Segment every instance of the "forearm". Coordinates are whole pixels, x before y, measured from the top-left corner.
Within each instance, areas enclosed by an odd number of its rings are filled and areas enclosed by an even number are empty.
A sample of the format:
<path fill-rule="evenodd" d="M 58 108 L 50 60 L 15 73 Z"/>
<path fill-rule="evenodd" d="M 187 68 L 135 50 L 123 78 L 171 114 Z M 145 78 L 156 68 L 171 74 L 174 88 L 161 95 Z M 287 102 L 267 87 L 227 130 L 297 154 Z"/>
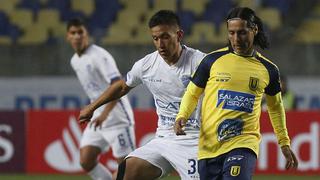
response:
<path fill-rule="evenodd" d="M 273 128 L 278 140 L 278 143 L 281 147 L 286 145 L 290 145 L 290 140 L 286 126 L 286 121 L 285 110 L 282 102 L 281 93 L 276 94 L 278 95 L 272 96 L 266 96 L 268 110 L 269 116 L 270 117 Z"/>
<path fill-rule="evenodd" d="M 108 102 L 104 109 L 101 115 L 102 115 L 106 118 L 112 110 L 116 105 L 118 101 L 119 100 L 112 100 L 114 101 L 110 101 L 109 104 Z"/>
<path fill-rule="evenodd" d="M 123 80 L 119 80 L 111 85 L 111 86 L 100 95 L 99 98 L 90 104 L 91 109 L 96 109 L 103 105 L 112 101 L 118 100 L 120 98 L 124 95 L 128 93 L 130 89 L 125 83 Z M 111 105 L 110 106 L 111 108 Z"/>
<path fill-rule="evenodd" d="M 194 83 L 190 82 L 184 95 L 181 102 L 179 112 L 176 118 L 176 119 L 183 118 L 188 119 L 195 109 L 198 103 L 199 98 L 201 95 L 203 91 L 203 88 L 201 88 L 197 87 Z"/>

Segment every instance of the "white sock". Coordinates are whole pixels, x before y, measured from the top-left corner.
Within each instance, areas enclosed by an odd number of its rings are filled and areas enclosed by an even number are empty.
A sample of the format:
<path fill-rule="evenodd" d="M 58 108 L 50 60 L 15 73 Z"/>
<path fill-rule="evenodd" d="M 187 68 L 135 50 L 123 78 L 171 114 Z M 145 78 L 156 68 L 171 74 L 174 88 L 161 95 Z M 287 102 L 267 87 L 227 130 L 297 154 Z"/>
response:
<path fill-rule="evenodd" d="M 88 171 L 88 175 L 94 180 L 112 180 L 112 175 L 110 171 L 104 166 L 100 163 L 98 163 L 89 173 Z"/>

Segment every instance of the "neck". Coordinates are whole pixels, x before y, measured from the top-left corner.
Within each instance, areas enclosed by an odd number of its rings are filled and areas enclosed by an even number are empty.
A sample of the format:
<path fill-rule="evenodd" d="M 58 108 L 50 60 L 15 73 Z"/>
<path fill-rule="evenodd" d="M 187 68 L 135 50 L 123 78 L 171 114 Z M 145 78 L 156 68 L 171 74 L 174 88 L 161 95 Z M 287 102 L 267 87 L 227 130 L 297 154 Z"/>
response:
<path fill-rule="evenodd" d="M 233 52 L 236 54 L 242 56 L 253 56 L 254 52 L 254 49 L 252 49 L 247 52 L 243 53 L 239 53 L 235 51 Z"/>
<path fill-rule="evenodd" d="M 177 53 L 176 53 L 169 59 L 164 59 L 167 64 L 171 66 L 172 65 L 176 64 L 178 61 L 182 53 L 182 47 L 183 46 L 179 45 Z"/>
<path fill-rule="evenodd" d="M 85 51 L 88 47 L 89 45 L 88 44 L 82 49 L 75 52 L 79 55 L 77 56 L 81 56 Z"/>

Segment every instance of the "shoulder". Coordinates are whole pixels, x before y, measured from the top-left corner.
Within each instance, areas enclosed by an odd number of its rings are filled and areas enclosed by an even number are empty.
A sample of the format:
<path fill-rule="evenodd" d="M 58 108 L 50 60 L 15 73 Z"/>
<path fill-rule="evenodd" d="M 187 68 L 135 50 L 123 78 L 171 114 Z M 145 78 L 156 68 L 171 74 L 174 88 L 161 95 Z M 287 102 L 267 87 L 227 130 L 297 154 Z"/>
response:
<path fill-rule="evenodd" d="M 93 52 L 91 51 L 96 52 L 107 52 L 107 50 L 100 46 L 93 44 L 91 44 L 90 46 L 89 44 L 88 51 L 90 51 Z"/>
<path fill-rule="evenodd" d="M 77 53 L 73 54 L 72 58 L 71 56 L 70 64 L 73 65 L 76 61 L 78 58 L 77 54 L 75 54 Z"/>
<path fill-rule="evenodd" d="M 275 65 L 272 61 L 265 57 L 261 54 L 258 52 L 257 51 L 255 57 L 263 64 L 268 71 L 279 71 L 279 70 L 276 64 Z"/>
<path fill-rule="evenodd" d="M 107 50 L 100 46 L 94 45 L 96 44 L 91 44 L 88 48 L 88 52 L 90 55 L 94 55 L 107 56 L 112 56 Z"/>
<path fill-rule="evenodd" d="M 141 66 L 143 68 L 148 68 L 154 65 L 157 61 L 157 60 L 160 56 L 158 52 L 159 51 L 155 51 L 155 52 L 148 54 L 142 58 L 135 62 L 135 66 Z"/>
<path fill-rule="evenodd" d="M 185 48 L 186 52 L 186 56 L 188 59 L 192 59 L 191 60 L 199 63 L 203 58 L 203 56 L 204 58 L 206 54 L 204 52 L 200 51 L 200 50 L 185 46 L 185 45 L 182 46 Z"/>
<path fill-rule="evenodd" d="M 183 45 L 183 48 L 185 48 L 188 55 L 200 56 L 204 56 L 206 54 L 201 51 L 197 49 L 192 48 L 185 45 Z"/>
<path fill-rule="evenodd" d="M 230 53 L 230 51 L 228 47 L 224 47 L 226 48 L 222 48 L 211 52 L 206 55 L 203 59 L 201 63 L 207 63 L 211 64 L 215 62 L 218 59 L 225 55 Z"/>
<path fill-rule="evenodd" d="M 102 61 L 100 60 L 109 61 L 114 61 L 114 59 L 112 55 L 105 49 L 101 47 L 94 44 L 93 44 L 89 46 L 88 52 L 89 56 L 94 57 L 94 61 Z"/>

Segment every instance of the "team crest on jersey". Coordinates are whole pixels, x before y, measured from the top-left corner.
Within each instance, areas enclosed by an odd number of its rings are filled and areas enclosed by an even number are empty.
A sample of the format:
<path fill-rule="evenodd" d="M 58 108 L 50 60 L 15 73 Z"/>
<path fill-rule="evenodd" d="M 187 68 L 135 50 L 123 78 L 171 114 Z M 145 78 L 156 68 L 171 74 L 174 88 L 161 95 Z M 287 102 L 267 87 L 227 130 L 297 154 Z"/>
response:
<path fill-rule="evenodd" d="M 232 166 L 230 170 L 230 175 L 233 176 L 237 176 L 241 173 L 240 172 L 241 167 L 239 166 Z"/>
<path fill-rule="evenodd" d="M 254 77 L 250 77 L 249 83 L 249 87 L 251 91 L 252 89 L 254 91 L 258 89 L 259 83 L 259 79 Z"/>
<path fill-rule="evenodd" d="M 191 77 L 187 75 L 184 75 L 180 78 L 184 86 L 187 87 L 191 79 Z"/>

